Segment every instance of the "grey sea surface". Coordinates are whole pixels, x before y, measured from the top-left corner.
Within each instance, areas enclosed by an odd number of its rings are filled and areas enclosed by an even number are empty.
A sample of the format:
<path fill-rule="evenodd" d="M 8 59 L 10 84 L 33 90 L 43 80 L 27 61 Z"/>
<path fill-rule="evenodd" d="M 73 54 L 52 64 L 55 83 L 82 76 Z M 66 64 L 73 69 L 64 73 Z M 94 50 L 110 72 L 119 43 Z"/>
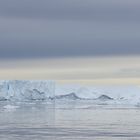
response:
<path fill-rule="evenodd" d="M 109 105 L 105 104 L 93 104 L 92 101 L 70 101 L 60 100 L 58 101 L 42 101 L 22 102 L 18 102 L 0 101 L 0 140 L 95 140 L 119 140 L 117 139 L 124 140 L 140 140 L 140 110 L 138 107 L 130 106 Z"/>

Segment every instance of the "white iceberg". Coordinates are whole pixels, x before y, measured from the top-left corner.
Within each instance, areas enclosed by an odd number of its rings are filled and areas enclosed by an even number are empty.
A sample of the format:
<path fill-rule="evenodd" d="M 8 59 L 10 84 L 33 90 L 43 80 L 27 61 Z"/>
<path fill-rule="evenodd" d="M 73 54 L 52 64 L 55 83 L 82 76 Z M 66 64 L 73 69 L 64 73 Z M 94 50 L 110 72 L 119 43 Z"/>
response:
<path fill-rule="evenodd" d="M 27 100 L 45 100 L 50 97 L 53 97 L 55 93 L 55 83 L 53 81 L 49 81 L 43 80 L 44 81 L 38 80 L 7 80 L 3 81 L 0 81 L 0 100 L 18 100 L 22 101 Z"/>

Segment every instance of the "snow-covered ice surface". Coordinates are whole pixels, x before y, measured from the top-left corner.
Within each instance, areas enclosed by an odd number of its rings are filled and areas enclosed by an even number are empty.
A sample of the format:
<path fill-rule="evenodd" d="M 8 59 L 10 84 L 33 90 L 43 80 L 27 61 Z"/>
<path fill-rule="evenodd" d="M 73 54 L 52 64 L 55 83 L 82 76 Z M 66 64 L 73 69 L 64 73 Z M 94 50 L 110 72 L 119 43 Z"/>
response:
<path fill-rule="evenodd" d="M 32 140 L 30 139 L 39 140 L 94 140 L 92 139 L 101 140 L 140 140 L 140 86 L 121 86 L 111 87 L 107 86 L 103 87 L 87 87 L 64 85 L 66 86 L 55 85 L 55 83 L 51 81 L 19 81 L 16 80 L 12 81 L 0 81 L 0 140 Z"/>

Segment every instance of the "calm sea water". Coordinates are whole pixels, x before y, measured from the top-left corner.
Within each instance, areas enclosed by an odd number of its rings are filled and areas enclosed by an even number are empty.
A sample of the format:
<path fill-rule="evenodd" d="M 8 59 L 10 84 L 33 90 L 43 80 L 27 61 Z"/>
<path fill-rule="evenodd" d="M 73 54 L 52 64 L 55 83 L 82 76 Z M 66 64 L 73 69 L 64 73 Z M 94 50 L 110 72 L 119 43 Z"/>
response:
<path fill-rule="evenodd" d="M 140 109 L 135 107 L 126 107 L 103 105 L 96 105 L 91 102 L 69 101 L 70 102 L 64 101 L 54 102 L 26 102 L 22 103 L 18 102 L 15 103 L 11 102 L 0 102 L 0 140 L 49 140 L 104 140 L 140 140 Z"/>

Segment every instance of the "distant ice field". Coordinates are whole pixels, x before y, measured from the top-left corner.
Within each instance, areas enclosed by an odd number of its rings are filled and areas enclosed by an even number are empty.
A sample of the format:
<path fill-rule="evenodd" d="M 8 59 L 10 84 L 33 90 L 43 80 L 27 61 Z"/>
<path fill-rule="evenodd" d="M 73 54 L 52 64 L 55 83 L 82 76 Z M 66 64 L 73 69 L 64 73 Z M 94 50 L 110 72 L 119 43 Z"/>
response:
<path fill-rule="evenodd" d="M 56 85 L 55 82 L 51 81 L 43 80 L 44 81 L 38 80 L 3 80 L 5 81 L 0 81 L 0 101 L 24 102 L 28 102 L 37 101 L 47 102 L 53 100 L 60 102 L 60 104 L 64 101 L 69 103 L 69 101 L 79 101 L 88 103 L 91 105 L 98 105 L 102 104 L 107 105 L 117 105 L 132 106 L 139 107 L 140 105 L 140 86 L 104 86 L 91 87 L 71 85 Z"/>

